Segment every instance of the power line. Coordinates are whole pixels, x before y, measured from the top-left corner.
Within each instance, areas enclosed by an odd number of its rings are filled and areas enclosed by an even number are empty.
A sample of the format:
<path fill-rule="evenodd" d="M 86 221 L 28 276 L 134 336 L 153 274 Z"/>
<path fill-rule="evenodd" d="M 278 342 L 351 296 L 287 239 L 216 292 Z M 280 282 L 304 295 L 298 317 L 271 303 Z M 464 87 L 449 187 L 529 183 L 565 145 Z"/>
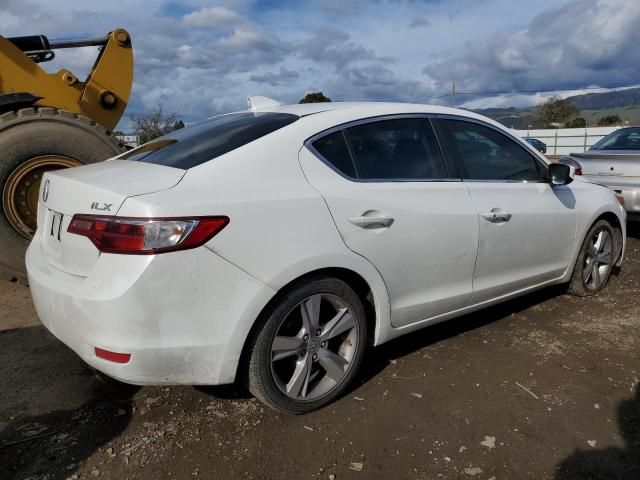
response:
<path fill-rule="evenodd" d="M 587 87 L 571 89 L 559 89 L 537 90 L 522 90 L 500 91 L 490 91 L 464 92 L 456 91 L 454 95 L 494 95 L 517 94 L 548 93 L 562 91 L 567 92 L 587 90 L 613 89 L 618 88 L 632 88 L 638 85 L 633 85 L 621 86 L 609 86 Z M 421 100 L 418 102 L 427 102 L 431 100 L 439 99 L 449 97 L 451 96 L 451 92 L 446 94 L 436 96 Z"/>

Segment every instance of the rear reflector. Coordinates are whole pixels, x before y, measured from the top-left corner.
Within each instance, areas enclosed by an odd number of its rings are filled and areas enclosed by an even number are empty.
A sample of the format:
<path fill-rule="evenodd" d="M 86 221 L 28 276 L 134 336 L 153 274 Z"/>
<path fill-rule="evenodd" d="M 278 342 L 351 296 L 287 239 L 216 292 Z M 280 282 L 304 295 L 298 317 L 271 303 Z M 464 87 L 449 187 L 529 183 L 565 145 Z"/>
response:
<path fill-rule="evenodd" d="M 131 356 L 131 354 L 119 353 L 113 352 L 96 347 L 95 348 L 95 355 L 100 358 L 113 362 L 118 363 L 129 363 Z"/>
<path fill-rule="evenodd" d="M 71 219 L 67 232 L 87 237 L 102 252 L 107 253 L 130 254 L 155 254 L 194 248 L 201 246 L 222 230 L 229 222 L 229 218 L 225 216 L 199 217 L 185 218 L 145 218 L 123 217 L 77 214 Z"/>

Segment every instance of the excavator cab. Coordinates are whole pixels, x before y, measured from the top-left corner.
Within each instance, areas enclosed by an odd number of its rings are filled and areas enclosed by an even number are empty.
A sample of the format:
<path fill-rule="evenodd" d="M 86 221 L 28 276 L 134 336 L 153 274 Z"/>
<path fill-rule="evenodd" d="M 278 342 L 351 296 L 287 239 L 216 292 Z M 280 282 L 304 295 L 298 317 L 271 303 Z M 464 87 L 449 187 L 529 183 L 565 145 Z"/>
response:
<path fill-rule="evenodd" d="M 122 29 L 115 29 L 104 37 L 76 40 L 51 40 L 43 35 L 7 38 L 0 36 L 0 190 L 2 194 L 0 217 L 0 276 L 25 280 L 24 253 L 29 240 L 37 228 L 36 216 L 40 181 L 44 172 L 105 160 L 122 152 L 124 148 L 111 133 L 123 115 L 129 99 L 133 82 L 133 52 L 129 33 Z M 55 50 L 99 46 L 98 56 L 85 81 L 79 80 L 74 73 L 66 69 L 47 74 L 38 64 L 55 59 Z"/>

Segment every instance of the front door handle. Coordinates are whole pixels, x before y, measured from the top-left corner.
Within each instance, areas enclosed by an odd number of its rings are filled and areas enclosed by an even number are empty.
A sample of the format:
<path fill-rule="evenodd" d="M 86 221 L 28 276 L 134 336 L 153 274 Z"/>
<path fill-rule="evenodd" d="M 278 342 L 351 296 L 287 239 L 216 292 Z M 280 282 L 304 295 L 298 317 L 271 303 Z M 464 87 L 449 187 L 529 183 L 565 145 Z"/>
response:
<path fill-rule="evenodd" d="M 354 225 L 363 228 L 387 228 L 391 226 L 394 222 L 394 218 L 378 214 L 369 214 L 369 212 L 364 212 L 366 213 L 361 216 L 350 217 L 348 220 Z"/>
<path fill-rule="evenodd" d="M 507 222 L 511 219 L 512 215 L 509 213 L 505 212 L 501 209 L 497 208 L 493 208 L 490 212 L 483 213 L 482 216 L 485 219 L 493 223 L 500 223 Z"/>

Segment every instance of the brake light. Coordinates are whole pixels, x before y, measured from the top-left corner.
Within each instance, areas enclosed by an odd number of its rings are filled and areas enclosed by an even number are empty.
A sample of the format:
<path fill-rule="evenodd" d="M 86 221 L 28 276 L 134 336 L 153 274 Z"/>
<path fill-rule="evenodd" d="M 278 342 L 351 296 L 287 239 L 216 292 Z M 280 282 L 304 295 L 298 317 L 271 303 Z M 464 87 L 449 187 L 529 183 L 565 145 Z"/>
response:
<path fill-rule="evenodd" d="M 87 237 L 97 247 L 100 252 L 126 254 L 155 254 L 194 248 L 201 246 L 222 230 L 229 222 L 229 218 L 225 216 L 182 218 L 138 218 L 77 214 L 71 219 L 67 232 Z"/>
<path fill-rule="evenodd" d="M 581 175 L 583 174 L 582 169 L 582 165 L 577 161 L 571 157 L 561 157 L 558 161 L 558 163 L 566 164 L 574 167 L 575 171 L 574 174 L 577 175 Z"/>

